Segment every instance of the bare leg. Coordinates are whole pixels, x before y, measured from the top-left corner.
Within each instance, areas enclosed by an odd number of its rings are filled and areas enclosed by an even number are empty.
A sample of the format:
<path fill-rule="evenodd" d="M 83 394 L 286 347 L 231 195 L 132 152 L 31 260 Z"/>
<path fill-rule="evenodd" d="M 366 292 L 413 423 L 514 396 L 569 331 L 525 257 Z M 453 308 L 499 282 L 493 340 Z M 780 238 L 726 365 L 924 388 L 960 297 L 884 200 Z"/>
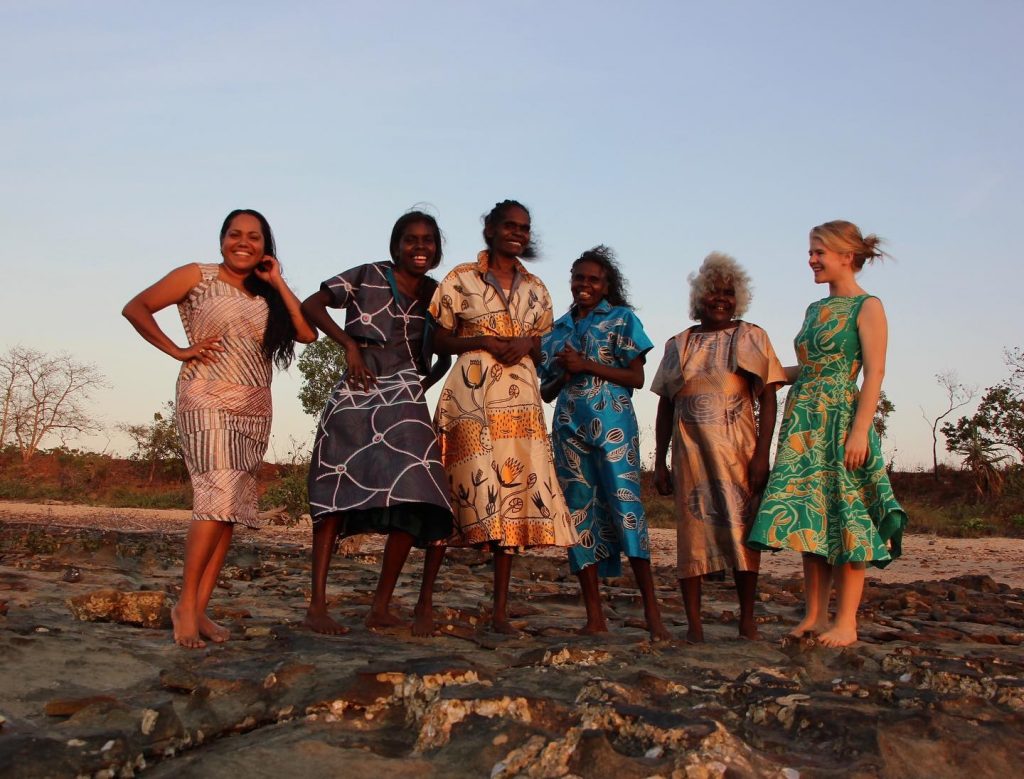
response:
<path fill-rule="evenodd" d="M 703 643 L 704 637 L 701 616 L 702 576 L 693 576 L 680 579 L 680 584 L 688 626 L 686 640 L 690 643 Z"/>
<path fill-rule="evenodd" d="M 334 635 L 339 635 L 349 632 L 347 628 L 334 621 L 327 613 L 326 594 L 326 582 L 335 539 L 339 531 L 343 518 L 341 514 L 328 514 L 314 524 L 312 556 L 312 589 L 310 603 L 303 623 L 315 632 Z"/>
<path fill-rule="evenodd" d="M 178 645 L 188 648 L 202 648 L 206 646 L 199 633 L 200 597 L 200 587 L 223 533 L 225 523 L 214 521 L 193 520 L 190 524 L 186 540 L 182 589 L 178 602 L 172 610 L 172 616 L 174 640 Z M 213 583 L 220 568 L 213 572 Z"/>
<path fill-rule="evenodd" d="M 649 559 L 629 557 L 629 560 L 642 597 L 646 622 L 652 641 L 667 641 L 673 638 L 663 624 L 655 592 L 651 567 Z"/>
<path fill-rule="evenodd" d="M 414 611 L 413 635 L 422 637 L 431 636 L 434 630 L 434 616 L 432 599 L 435 582 L 447 548 L 443 545 L 426 547 L 423 576 L 419 598 Z"/>
<path fill-rule="evenodd" d="M 577 574 L 581 588 L 587 617 L 586 624 L 577 632 L 588 635 L 609 632 L 604 615 L 600 597 L 598 573 L 596 564 L 590 564 L 580 570 Z"/>
<path fill-rule="evenodd" d="M 740 571 L 734 569 L 733 574 L 740 607 L 739 633 L 741 637 L 753 640 L 759 640 L 760 636 L 754 616 L 754 609 L 758 576 L 758 571 Z"/>
<path fill-rule="evenodd" d="M 865 563 L 854 562 L 836 566 L 837 602 L 836 618 L 833 627 L 821 634 L 820 640 L 823 645 L 831 647 L 841 647 L 850 645 L 857 641 L 857 628 L 856 615 L 862 597 L 865 575 Z"/>
<path fill-rule="evenodd" d="M 492 620 L 492 629 L 496 632 L 506 634 L 517 634 L 518 632 L 508 620 L 507 611 L 508 594 L 510 582 L 513 555 L 501 549 L 496 549 L 493 556 L 494 570 L 494 586 Z"/>
<path fill-rule="evenodd" d="M 398 529 L 389 533 L 385 547 L 382 568 L 370 610 L 365 619 L 366 627 L 395 627 L 404 624 L 402 620 L 390 612 L 390 603 L 399 576 L 407 558 L 414 540 L 410 533 Z"/>
<path fill-rule="evenodd" d="M 208 605 L 222 568 L 233 536 L 234 524 L 230 523 L 217 523 L 223 525 L 219 539 L 199 583 L 197 608 L 199 634 L 215 643 L 224 643 L 230 636 L 230 631 L 212 621 L 206 613 Z"/>
<path fill-rule="evenodd" d="M 828 629 L 828 607 L 831 590 L 832 566 L 821 556 L 810 554 L 803 554 L 805 605 L 805 617 L 789 634 L 798 638 L 808 631 L 820 634 Z"/>

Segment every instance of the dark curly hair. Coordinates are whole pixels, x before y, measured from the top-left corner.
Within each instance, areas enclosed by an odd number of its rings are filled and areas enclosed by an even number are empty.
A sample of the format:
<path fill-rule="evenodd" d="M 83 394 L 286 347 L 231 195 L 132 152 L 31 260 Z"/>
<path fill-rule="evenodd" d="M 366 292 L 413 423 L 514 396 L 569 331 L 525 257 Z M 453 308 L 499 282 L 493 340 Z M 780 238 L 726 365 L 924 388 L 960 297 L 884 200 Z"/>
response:
<path fill-rule="evenodd" d="M 287 309 L 281 296 L 269 283 L 258 278 L 254 273 L 250 273 L 242 283 L 248 293 L 264 298 L 268 307 L 268 318 L 262 344 L 262 351 L 267 358 L 272 360 L 279 369 L 283 370 L 288 368 L 294 357 L 294 343 L 297 332 Z M 264 240 L 264 253 L 277 257 L 276 245 L 271 228 L 266 218 L 258 211 L 251 209 L 235 209 L 228 214 L 223 223 L 220 232 L 221 244 L 236 216 L 247 215 L 254 217 L 260 224 Z"/>
<path fill-rule="evenodd" d="M 399 245 L 406 229 L 410 224 L 421 223 L 428 225 L 432 230 L 435 242 L 436 252 L 431 268 L 435 268 L 441 263 L 443 255 L 442 244 L 442 234 L 435 218 L 431 215 L 419 210 L 412 210 L 400 216 L 395 223 L 391 234 L 389 246 L 391 256 L 393 261 L 397 262 Z"/>
<path fill-rule="evenodd" d="M 491 211 L 482 217 L 484 226 L 483 235 L 486 244 L 490 249 L 492 242 L 487 233 L 505 219 L 509 209 L 516 207 L 521 208 L 529 217 L 530 213 L 528 208 L 517 200 L 507 199 L 495 204 Z M 529 260 L 536 258 L 538 254 L 536 243 L 531 230 L 531 238 L 519 255 L 520 259 Z"/>
<path fill-rule="evenodd" d="M 628 297 L 628 283 L 622 273 L 614 252 L 610 247 L 603 245 L 598 245 L 586 251 L 572 263 L 572 271 L 582 262 L 590 262 L 600 266 L 604 270 L 608 289 L 605 297 L 612 306 L 619 306 L 633 310 L 634 308 Z"/>

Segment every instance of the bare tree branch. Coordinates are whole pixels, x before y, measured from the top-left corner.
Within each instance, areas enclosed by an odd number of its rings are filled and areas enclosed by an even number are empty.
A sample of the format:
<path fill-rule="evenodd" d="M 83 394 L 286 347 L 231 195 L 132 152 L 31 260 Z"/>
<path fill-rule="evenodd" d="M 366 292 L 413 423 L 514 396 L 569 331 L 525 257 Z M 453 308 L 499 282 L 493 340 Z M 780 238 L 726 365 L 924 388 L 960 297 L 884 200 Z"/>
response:
<path fill-rule="evenodd" d="M 960 383 L 956 371 L 948 370 L 935 375 L 936 382 L 946 391 L 947 401 L 947 409 L 934 418 L 929 417 L 922 407 L 921 412 L 924 419 L 931 427 L 933 443 L 932 451 L 933 457 L 933 476 L 938 480 L 938 462 L 937 457 L 938 435 L 941 421 L 955 410 L 960 408 L 971 402 L 977 393 L 977 386 L 973 385 L 968 386 Z"/>

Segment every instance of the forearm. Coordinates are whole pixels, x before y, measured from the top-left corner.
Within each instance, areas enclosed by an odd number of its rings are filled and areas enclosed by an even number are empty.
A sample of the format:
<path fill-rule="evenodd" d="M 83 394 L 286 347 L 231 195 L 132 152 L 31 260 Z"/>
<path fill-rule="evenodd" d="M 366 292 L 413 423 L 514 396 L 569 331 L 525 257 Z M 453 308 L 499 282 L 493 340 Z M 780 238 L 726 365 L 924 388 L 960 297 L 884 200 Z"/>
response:
<path fill-rule="evenodd" d="M 589 359 L 583 361 L 583 373 L 587 373 L 604 380 L 627 388 L 638 389 L 643 388 L 644 376 L 643 366 L 630 366 L 625 368 L 606 365 Z"/>
<path fill-rule="evenodd" d="M 770 455 L 770 449 L 774 431 L 777 414 L 777 396 L 774 384 L 764 389 L 758 397 L 759 405 L 759 416 L 758 435 L 754 455 L 754 459 L 763 458 L 766 462 Z"/>
<path fill-rule="evenodd" d="M 453 331 L 442 328 L 438 328 L 434 335 L 434 351 L 439 354 L 456 355 L 471 351 L 487 350 L 487 344 L 490 336 L 474 336 L 464 337 L 455 335 Z"/>
<path fill-rule="evenodd" d="M 303 318 L 341 346 L 347 352 L 359 346 L 337 323 L 329 312 L 326 303 L 326 293 L 320 291 L 307 298 L 300 306 L 300 312 Z"/>
<path fill-rule="evenodd" d="M 655 430 L 655 465 L 664 464 L 668 453 L 672 437 L 674 417 L 673 402 L 663 396 L 659 401 L 657 410 Z"/>
<path fill-rule="evenodd" d="M 864 377 L 855 415 L 849 431 L 854 434 L 866 434 L 873 423 L 880 395 L 884 372 L 876 369 L 871 371 L 865 370 Z"/>
<path fill-rule="evenodd" d="M 142 304 L 134 299 L 124 307 L 122 314 L 145 340 L 176 360 L 180 360 L 183 350 L 179 347 L 163 332 L 152 313 Z"/>
<path fill-rule="evenodd" d="M 798 365 L 788 366 L 783 367 L 786 379 L 785 383 L 788 385 L 792 385 L 796 380 L 799 374 L 800 368 L 802 366 Z"/>

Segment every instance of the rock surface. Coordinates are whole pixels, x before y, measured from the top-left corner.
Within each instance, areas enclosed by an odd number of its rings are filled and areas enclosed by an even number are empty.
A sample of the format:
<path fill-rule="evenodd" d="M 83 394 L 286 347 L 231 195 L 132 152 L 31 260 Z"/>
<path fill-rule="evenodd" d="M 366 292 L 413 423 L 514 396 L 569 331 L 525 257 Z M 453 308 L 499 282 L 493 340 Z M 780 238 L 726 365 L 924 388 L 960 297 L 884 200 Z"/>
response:
<path fill-rule="evenodd" d="M 339 638 L 314 635 L 301 626 L 309 585 L 308 546 L 292 542 L 237 539 L 213 598 L 213 612 L 232 633 L 230 641 L 193 652 L 174 647 L 163 624 L 179 583 L 182 536 L 4 523 L 0 532 L 0 638 L 0 777 L 107 776 L 204 777 L 228 775 L 421 777 L 725 777 L 770 776 L 1001 777 L 1017 775 L 1024 742 L 1024 592 L 981 574 L 895 585 L 872 579 L 866 590 L 860 643 L 844 650 L 825 649 L 811 640 L 784 640 L 801 611 L 796 579 L 763 577 L 758 614 L 763 642 L 738 641 L 733 590 L 726 582 L 706 583 L 704 606 L 708 644 L 685 645 L 681 603 L 670 566 L 655 565 L 658 593 L 675 642 L 652 644 L 642 629 L 639 596 L 627 577 L 604 586 L 610 634 L 586 638 L 572 633 L 584 621 L 576 581 L 561 558 L 525 555 L 513 565 L 513 619 L 524 635 L 514 638 L 488 632 L 490 570 L 486 557 L 474 551 L 451 550 L 437 583 L 438 629 L 435 638 L 415 639 L 406 627 L 373 632 L 361 625 L 381 563 L 375 546 L 353 544 L 349 556 L 335 559 L 329 583 L 333 614 L 352 630 Z M 411 618 L 423 555 L 413 554 L 395 595 L 399 613 Z"/>

